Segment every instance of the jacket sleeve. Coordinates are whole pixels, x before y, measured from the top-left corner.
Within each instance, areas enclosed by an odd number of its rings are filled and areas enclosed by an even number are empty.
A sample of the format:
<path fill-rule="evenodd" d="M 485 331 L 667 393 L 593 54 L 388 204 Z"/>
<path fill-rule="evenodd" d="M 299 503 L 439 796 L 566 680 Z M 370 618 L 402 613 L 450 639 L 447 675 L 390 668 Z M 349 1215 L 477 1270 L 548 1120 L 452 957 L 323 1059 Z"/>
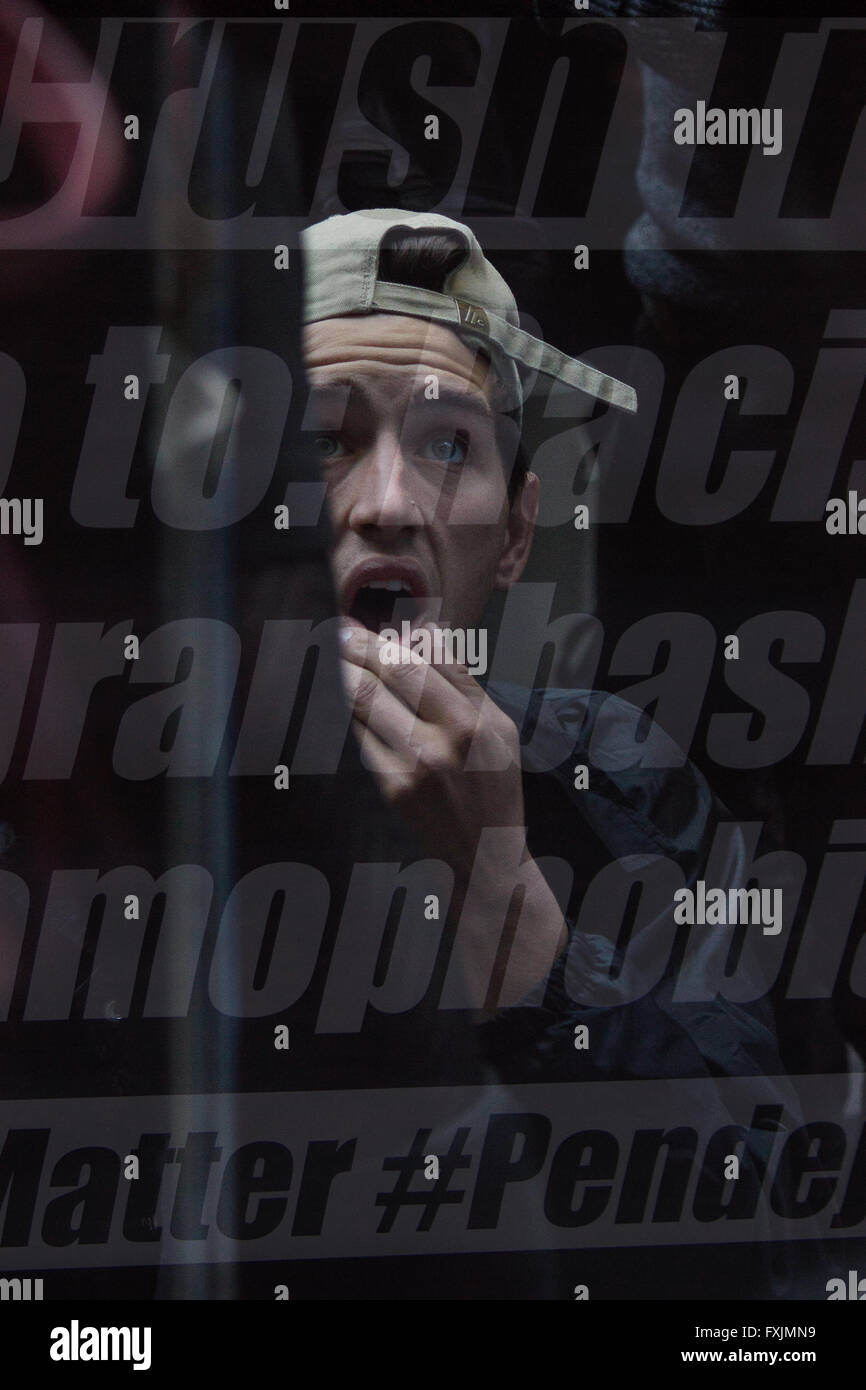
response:
<path fill-rule="evenodd" d="M 741 951 L 741 968 L 755 974 L 744 993 L 757 1002 L 743 1006 L 724 999 L 705 984 L 722 976 L 731 933 L 707 926 L 676 926 L 672 893 L 633 932 L 623 953 L 612 931 L 599 933 L 582 902 L 573 898 L 566 916 L 569 943 L 554 965 L 544 989 L 479 1026 L 487 1057 L 510 1080 L 776 1075 L 783 1071 L 759 960 Z M 599 692 L 551 692 L 535 695 L 532 711 L 535 724 L 527 774 L 544 777 L 551 793 L 568 800 L 573 863 L 583 860 L 587 843 L 596 846 L 594 864 L 660 865 L 670 882 L 692 887 L 704 874 L 713 847 L 713 886 L 726 888 L 742 885 L 745 861 L 742 836 L 697 770 L 656 724 L 647 729 L 636 761 L 634 731 L 642 713 L 618 698 Z M 590 766 L 590 789 L 573 789 L 572 768 L 576 760 Z M 513 690 L 491 691 L 507 711 L 520 709 Z M 574 1045 L 578 1026 L 587 1025 L 592 1044 L 586 1049 Z M 688 963 L 689 990 L 676 989 L 684 958 Z M 649 987 L 641 988 L 639 970 L 644 969 Z"/>

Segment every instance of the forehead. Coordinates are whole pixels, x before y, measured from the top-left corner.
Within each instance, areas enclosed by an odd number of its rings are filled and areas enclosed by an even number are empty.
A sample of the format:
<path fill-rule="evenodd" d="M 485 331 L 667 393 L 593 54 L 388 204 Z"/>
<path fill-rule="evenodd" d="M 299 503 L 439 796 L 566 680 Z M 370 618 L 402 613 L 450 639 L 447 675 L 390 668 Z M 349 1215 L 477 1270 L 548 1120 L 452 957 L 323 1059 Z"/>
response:
<path fill-rule="evenodd" d="M 469 386 L 489 400 L 493 384 L 493 374 L 485 356 L 443 325 L 403 315 L 375 314 L 330 319 L 305 326 L 304 332 L 304 359 L 313 383 L 326 380 L 331 373 L 362 372 L 394 380 L 415 378 L 420 368 L 455 380 L 465 388 Z"/>

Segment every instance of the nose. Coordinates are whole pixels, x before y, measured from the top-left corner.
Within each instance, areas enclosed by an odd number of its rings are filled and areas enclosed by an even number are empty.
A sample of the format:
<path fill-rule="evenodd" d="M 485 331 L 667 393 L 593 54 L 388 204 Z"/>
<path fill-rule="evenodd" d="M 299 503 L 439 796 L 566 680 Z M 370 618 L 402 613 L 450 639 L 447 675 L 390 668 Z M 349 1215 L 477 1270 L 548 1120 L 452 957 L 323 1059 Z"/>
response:
<path fill-rule="evenodd" d="M 418 482 L 404 458 L 399 438 L 392 434 L 383 432 L 377 436 L 362 459 L 357 461 L 352 470 L 353 495 L 348 517 L 350 527 L 359 532 L 370 530 L 398 532 L 407 528 L 416 529 L 422 525 L 422 511 L 415 494 Z"/>

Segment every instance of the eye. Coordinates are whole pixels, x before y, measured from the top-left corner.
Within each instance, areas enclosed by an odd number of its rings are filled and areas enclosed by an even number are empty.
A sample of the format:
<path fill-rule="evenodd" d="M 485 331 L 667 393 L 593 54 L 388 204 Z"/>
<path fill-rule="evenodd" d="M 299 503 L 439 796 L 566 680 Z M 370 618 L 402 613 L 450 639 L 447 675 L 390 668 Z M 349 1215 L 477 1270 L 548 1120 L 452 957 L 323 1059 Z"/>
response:
<path fill-rule="evenodd" d="M 443 464 L 464 464 L 469 456 L 469 436 L 463 431 L 456 431 L 452 433 L 444 433 L 430 436 L 421 449 L 422 456 Z"/>
<path fill-rule="evenodd" d="M 320 461 L 327 462 L 339 457 L 345 452 L 340 436 L 336 433 L 318 433 L 314 439 L 314 446 Z"/>

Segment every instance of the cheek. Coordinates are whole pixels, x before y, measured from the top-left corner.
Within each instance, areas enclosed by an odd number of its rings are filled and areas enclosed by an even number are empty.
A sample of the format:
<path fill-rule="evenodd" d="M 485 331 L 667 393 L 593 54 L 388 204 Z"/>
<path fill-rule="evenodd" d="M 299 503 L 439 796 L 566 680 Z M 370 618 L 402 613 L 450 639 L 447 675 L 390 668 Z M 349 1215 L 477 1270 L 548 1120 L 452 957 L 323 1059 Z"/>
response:
<path fill-rule="evenodd" d="M 486 526 L 482 528 L 460 527 L 446 532 L 444 550 L 445 559 L 442 566 L 443 586 L 454 595 L 459 594 L 464 602 L 468 602 L 474 607 L 483 608 L 492 590 L 503 543 L 503 528 Z"/>
<path fill-rule="evenodd" d="M 480 487 L 476 481 L 464 480 L 459 492 L 450 499 L 450 507 L 440 522 L 444 554 L 448 556 L 446 567 L 464 589 L 467 598 L 482 596 L 482 608 L 493 586 L 495 575 L 507 532 L 508 509 L 504 483 L 498 488 L 488 479 Z"/>
<path fill-rule="evenodd" d="M 505 482 L 500 472 L 483 474 L 467 469 L 459 476 L 454 485 L 442 491 L 436 511 L 445 524 L 458 530 L 472 527 L 482 529 L 502 529 L 508 512 Z"/>
<path fill-rule="evenodd" d="M 328 516 L 332 526 L 336 531 L 342 530 L 347 526 L 348 518 L 352 507 L 353 497 L 349 478 L 344 474 L 339 476 L 335 469 L 326 477 L 323 472 L 322 479 L 325 483 L 325 504 Z"/>

